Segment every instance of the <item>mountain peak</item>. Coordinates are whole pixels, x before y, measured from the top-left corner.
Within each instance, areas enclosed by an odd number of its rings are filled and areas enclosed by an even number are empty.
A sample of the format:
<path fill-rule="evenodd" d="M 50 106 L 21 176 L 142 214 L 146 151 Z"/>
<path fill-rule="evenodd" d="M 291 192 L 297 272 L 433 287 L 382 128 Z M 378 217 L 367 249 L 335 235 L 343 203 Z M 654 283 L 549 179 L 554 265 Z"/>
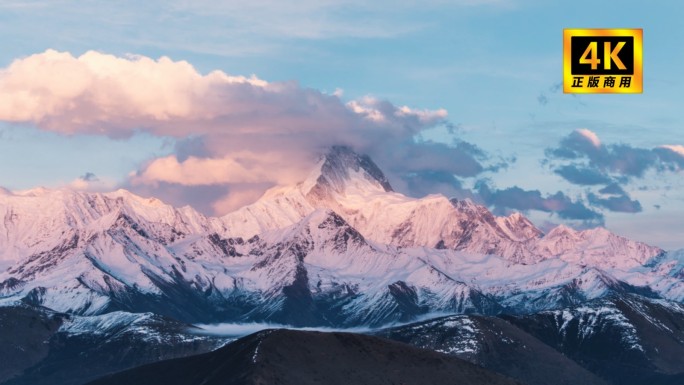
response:
<path fill-rule="evenodd" d="M 563 224 L 560 224 L 555 227 L 551 229 L 547 235 L 550 238 L 564 236 L 576 236 L 577 232 L 577 231 L 572 228 L 568 226 Z"/>
<path fill-rule="evenodd" d="M 52 192 L 57 191 L 55 190 L 50 189 L 40 186 L 42 187 L 37 187 L 25 190 L 22 190 L 11 192 L 11 195 L 23 196 L 28 197 L 36 197 L 43 196 Z"/>
<path fill-rule="evenodd" d="M 366 155 L 361 155 L 355 152 L 351 148 L 344 146 L 332 146 L 320 160 L 317 167 L 304 184 L 308 188 L 304 189 L 305 193 L 320 196 L 327 196 L 331 193 L 343 193 L 350 187 L 366 188 L 388 192 L 393 190 L 386 177 L 377 165 Z"/>

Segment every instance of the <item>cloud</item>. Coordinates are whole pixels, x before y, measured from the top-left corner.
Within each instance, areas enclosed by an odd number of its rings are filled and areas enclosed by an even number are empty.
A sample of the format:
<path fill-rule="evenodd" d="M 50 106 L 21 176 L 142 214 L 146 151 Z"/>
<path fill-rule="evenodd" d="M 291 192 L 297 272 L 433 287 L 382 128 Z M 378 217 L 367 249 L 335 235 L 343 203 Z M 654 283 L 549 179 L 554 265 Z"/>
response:
<path fill-rule="evenodd" d="M 473 177 L 484 171 L 483 162 L 490 158 L 478 146 L 462 141 L 457 141 L 452 145 L 429 141 L 419 142 L 401 142 L 387 147 L 387 151 L 381 152 L 381 156 L 388 165 L 388 170 L 405 171 L 410 173 L 433 172 L 439 172 L 452 174 L 462 177 Z"/>
<path fill-rule="evenodd" d="M 503 214 L 510 209 L 522 211 L 535 210 L 557 214 L 559 218 L 563 219 L 602 222 L 604 218 L 602 214 L 591 209 L 578 200 L 573 200 L 569 197 L 560 191 L 554 194 L 545 196 L 538 190 L 525 190 L 516 186 L 498 190 L 492 188 L 485 182 L 479 182 L 476 188 L 480 198 L 488 205 L 493 207 L 495 212 Z"/>
<path fill-rule="evenodd" d="M 621 178 L 642 178 L 646 171 L 653 169 L 657 171 L 678 171 L 684 169 L 684 146 L 678 145 L 665 145 L 652 149 L 635 147 L 625 144 L 603 144 L 597 134 L 587 129 L 574 130 L 570 135 L 561 140 L 558 146 L 547 149 L 545 153 L 549 164 L 565 162 L 563 166 L 559 167 L 555 171 L 571 183 L 583 185 L 594 184 L 601 184 L 600 180 L 615 180 Z"/>
<path fill-rule="evenodd" d="M 126 138 L 137 132 L 146 132 L 156 136 L 171 138 L 175 144 L 172 153 L 148 161 L 132 173 L 128 184 L 134 191 L 152 193 L 154 189 L 176 184 L 187 188 L 221 186 L 236 196 L 217 198 L 209 205 L 217 210 L 208 214 L 221 214 L 257 196 L 257 189 L 279 184 L 291 184 L 303 180 L 322 151 L 333 145 L 345 145 L 372 156 L 388 173 L 391 181 L 401 181 L 407 174 L 439 172 L 465 177 L 475 176 L 487 169 L 488 156 L 475 145 L 457 140 L 451 145 L 414 139 L 423 131 L 440 125 L 453 130 L 446 109 L 417 109 L 372 97 L 343 101 L 339 93 L 329 94 L 291 82 L 269 82 L 254 76 L 233 76 L 218 70 L 202 75 L 190 63 L 163 57 L 156 59 L 135 55 L 121 57 L 90 51 L 80 56 L 48 50 L 42 53 L 16 60 L 0 72 L 0 120 L 32 124 L 41 129 L 68 135 L 84 134 Z M 406 189 L 408 194 L 423 193 L 413 189 Z M 201 206 L 205 204 L 191 200 L 192 205 Z"/>
<path fill-rule="evenodd" d="M 425 170 L 421 171 L 413 172 L 403 174 L 400 181 L 405 185 L 403 190 L 408 191 L 414 196 L 423 196 L 431 194 L 441 194 L 447 197 L 461 199 L 468 198 L 475 199 L 473 193 L 469 190 L 463 188 L 460 180 L 451 173 L 446 171 Z"/>
<path fill-rule="evenodd" d="M 66 186 L 72 189 L 77 190 L 96 192 L 108 191 L 115 187 L 116 183 L 112 180 L 108 178 L 102 179 L 92 172 L 86 172 L 85 174 L 73 180 Z"/>
<path fill-rule="evenodd" d="M 571 183 L 581 185 L 593 185 L 606 184 L 611 182 L 611 178 L 604 174 L 596 170 L 575 165 L 563 165 L 554 170 L 554 172 Z"/>
<path fill-rule="evenodd" d="M 173 0 L 140 2 L 131 0 L 108 1 L 104 0 L 75 1 L 3 0 L 0 4 L 0 10 L 5 18 L 2 26 L 10 33 L 5 36 L 9 45 L 31 45 L 43 46 L 46 38 L 56 46 L 121 47 L 138 51 L 177 52 L 181 51 L 204 55 L 241 57 L 268 54 L 275 52 L 287 55 L 311 53 L 302 45 L 324 39 L 389 39 L 408 35 L 434 26 L 434 19 L 425 14 L 426 10 L 448 14 L 467 8 L 500 10 L 514 8 L 511 0 L 474 0 L 382 1 L 370 2 L 358 0 L 301 0 L 286 2 L 271 0 L 241 1 Z M 60 30 L 58 34 L 47 35 L 41 31 Z"/>
<path fill-rule="evenodd" d="M 549 100 L 547 96 L 546 95 L 542 93 L 537 97 L 537 101 L 538 101 L 540 105 L 544 106 L 548 104 Z"/>
<path fill-rule="evenodd" d="M 668 150 L 673 153 L 680 157 L 679 160 L 684 159 L 684 146 L 682 145 L 663 145 L 656 149 L 657 150 Z"/>
<path fill-rule="evenodd" d="M 602 147 L 601 146 L 601 142 L 597 135 L 593 132 L 587 129 L 579 129 L 574 132 L 580 137 L 587 141 L 589 141 L 593 147 L 598 148 Z"/>
<path fill-rule="evenodd" d="M 95 134 L 126 138 L 137 131 L 146 131 L 158 135 L 183 138 L 224 133 L 240 134 L 253 137 L 264 135 L 334 137 L 333 142 L 352 134 L 352 140 L 363 141 L 367 136 L 378 141 L 391 131 L 413 135 L 446 119 L 446 110 L 417 110 L 369 97 L 344 103 L 339 97 L 299 86 L 296 82 L 268 82 L 256 77 L 232 76 L 218 70 L 203 76 L 188 62 L 162 57 L 157 60 L 141 56 L 118 57 L 91 51 L 77 57 L 65 52 L 49 51 L 16 60 L 0 73 L 0 120 L 32 123 L 43 129 L 66 134 Z"/>
<path fill-rule="evenodd" d="M 340 92 L 329 94 L 291 82 L 271 82 L 252 76 L 233 76 L 218 70 L 203 75 L 189 63 L 164 57 L 156 59 L 133 55 L 121 57 L 90 51 L 77 57 L 65 52 L 49 51 L 16 60 L 0 72 L 0 120 L 33 124 L 41 129 L 68 135 L 86 134 L 125 138 L 141 131 L 171 139 L 173 146 L 171 153 L 151 159 L 132 172 L 126 186 L 138 193 L 157 196 L 174 204 L 190 204 L 208 214 L 224 214 L 256 199 L 270 186 L 297 183 L 305 178 L 316 158 L 331 145 L 346 145 L 371 156 L 380 166 L 398 191 L 417 197 L 438 192 L 448 196 L 482 201 L 500 213 L 515 210 L 555 213 L 559 219 L 601 223 L 603 216 L 596 209 L 625 212 L 640 212 L 641 204 L 630 197 L 619 185 L 630 178 L 642 177 L 647 170 L 678 171 L 684 167 L 684 146 L 664 145 L 650 150 L 622 144 L 604 144 L 595 133 L 587 129 L 576 130 L 546 151 L 547 162 L 555 173 L 571 183 L 583 186 L 605 186 L 598 191 L 588 191 L 583 198 L 571 198 L 563 193 L 545 194 L 538 190 L 524 190 L 516 186 L 498 190 L 480 182 L 473 191 L 463 187 L 462 178 L 475 178 L 486 172 L 497 172 L 515 161 L 514 157 L 493 162 L 490 155 L 474 144 L 456 138 L 449 144 L 420 139 L 423 131 L 440 126 L 452 134 L 457 129 L 444 109 L 417 109 L 372 97 L 343 101 Z M 94 189 L 104 185 L 93 173 L 89 172 L 71 183 L 75 189 Z"/>
<path fill-rule="evenodd" d="M 614 212 L 633 213 L 637 213 L 642 211 L 642 207 L 639 201 L 631 200 L 626 194 L 615 196 L 611 196 L 607 198 L 602 198 L 594 194 L 590 193 L 588 195 L 588 200 L 591 204 L 602 207 Z"/>
<path fill-rule="evenodd" d="M 102 134 L 114 137 L 128 136 L 138 129 L 175 136 L 184 136 L 195 127 L 180 128 L 181 124 L 190 125 L 194 122 L 208 121 L 225 115 L 232 116 L 254 112 L 252 104 L 242 102 L 240 96 L 244 94 L 247 99 L 262 96 L 266 98 L 281 95 L 288 84 L 271 84 L 256 78 L 234 77 L 218 71 L 202 76 L 186 61 L 175 62 L 166 57 L 155 60 L 141 56 L 117 57 L 92 51 L 77 57 L 65 52 L 49 51 L 16 60 L 0 73 L 0 119 L 15 122 L 29 122 L 45 129 L 67 134 L 85 133 L 90 134 Z"/>
<path fill-rule="evenodd" d="M 642 207 L 640 202 L 636 200 L 632 200 L 627 192 L 617 183 L 611 183 L 597 191 L 599 195 L 590 192 L 587 195 L 588 202 L 593 205 L 607 209 L 614 212 L 633 213 L 637 213 L 642 211 Z"/>
<path fill-rule="evenodd" d="M 229 193 L 212 202 L 211 208 L 213 212 L 217 212 L 222 213 L 229 212 L 249 204 L 255 201 L 262 196 L 264 191 L 272 185 L 266 183 L 258 183 L 254 184 L 235 184 L 231 186 Z"/>
<path fill-rule="evenodd" d="M 374 327 L 368 327 L 364 326 L 358 327 L 337 328 L 329 327 L 296 327 L 289 325 L 265 322 L 233 323 L 203 324 L 194 324 L 199 329 L 192 329 L 191 332 L 198 334 L 206 334 L 230 337 L 238 337 L 258 332 L 265 329 L 279 329 L 284 328 L 296 330 L 331 332 L 368 333 L 372 331 L 377 330 L 404 325 L 447 316 L 452 314 L 441 312 L 432 312 L 418 317 L 410 322 L 393 322 Z"/>
<path fill-rule="evenodd" d="M 177 155 L 172 155 L 155 159 L 137 174 L 132 176 L 132 184 L 153 184 L 159 182 L 173 183 L 189 186 L 252 183 L 270 182 L 276 184 L 285 184 L 291 181 L 293 177 L 288 174 L 286 169 L 276 173 L 270 171 L 278 168 L 282 162 L 277 153 L 268 153 L 236 152 L 222 158 L 201 158 L 190 156 L 179 162 Z"/>
<path fill-rule="evenodd" d="M 133 191 L 140 196 L 160 199 L 164 202 L 172 205 L 178 207 L 189 205 L 199 212 L 209 214 L 214 213 L 214 207 L 215 203 L 223 199 L 230 194 L 230 185 L 209 185 L 189 186 L 163 182 L 159 182 L 155 184 L 141 184 L 133 186 L 128 182 L 118 187 Z"/>
<path fill-rule="evenodd" d="M 658 156 L 663 163 L 661 169 L 672 171 L 679 171 L 684 170 L 684 146 L 680 145 L 663 145 L 658 147 L 653 150 Z"/>
<path fill-rule="evenodd" d="M 553 84 L 549 87 L 547 91 L 543 91 L 537 96 L 537 100 L 540 105 L 542 106 L 546 106 L 550 101 L 550 99 L 547 93 L 554 94 L 558 93 L 562 87 L 562 82 L 561 82 Z"/>
<path fill-rule="evenodd" d="M 389 16 L 397 12 L 410 12 L 414 14 L 416 10 L 423 10 L 431 8 L 448 9 L 483 6 L 510 6 L 510 1 L 502 0 L 454 0 L 446 2 L 441 0 L 431 0 L 425 1 L 407 0 L 400 2 L 349 0 L 302 0 L 285 3 L 275 0 L 256 0 L 248 3 L 235 1 L 229 2 L 221 2 L 201 0 L 189 1 L 173 1 L 177 12 L 216 17 L 221 17 L 226 23 L 242 27 L 243 33 L 247 32 L 271 36 L 310 39 L 345 37 L 366 38 L 389 37 L 398 35 L 424 27 L 419 18 L 406 19 L 401 23 L 393 22 Z"/>
<path fill-rule="evenodd" d="M 625 195 L 626 193 L 622 187 L 618 184 L 616 183 L 612 183 L 608 185 L 599 190 L 599 193 L 609 195 Z"/>
<path fill-rule="evenodd" d="M 79 178 L 81 179 L 88 182 L 92 182 L 99 181 L 99 179 L 94 173 L 90 172 L 87 172 L 82 176 Z"/>
<path fill-rule="evenodd" d="M 214 335 L 226 337 L 239 337 L 261 331 L 267 329 L 283 329 L 313 331 L 334 332 L 367 333 L 371 331 L 380 329 L 380 327 L 376 328 L 364 327 L 337 328 L 325 327 L 295 327 L 291 325 L 272 323 L 261 323 L 254 322 L 250 323 L 231 323 L 209 324 L 199 324 L 193 325 L 200 329 L 195 329 L 189 330 L 193 333 L 203 335 Z M 384 326 L 393 326 L 402 325 L 401 323 L 392 323 Z M 444 316 L 444 314 L 439 315 Z"/>
<path fill-rule="evenodd" d="M 677 172 L 684 169 L 684 145 L 664 145 L 653 148 L 642 148 L 624 144 L 606 144 L 601 141 L 597 134 L 587 129 L 579 129 L 560 140 L 557 146 L 546 149 L 544 163 L 550 166 L 556 174 L 572 184 L 583 186 L 604 186 L 597 191 L 589 190 L 586 195 L 587 202 L 595 207 L 615 212 L 633 213 L 642 212 L 642 204 L 637 200 L 633 200 L 622 186 L 629 184 L 631 180 L 643 178 L 649 170 L 657 172 Z"/>

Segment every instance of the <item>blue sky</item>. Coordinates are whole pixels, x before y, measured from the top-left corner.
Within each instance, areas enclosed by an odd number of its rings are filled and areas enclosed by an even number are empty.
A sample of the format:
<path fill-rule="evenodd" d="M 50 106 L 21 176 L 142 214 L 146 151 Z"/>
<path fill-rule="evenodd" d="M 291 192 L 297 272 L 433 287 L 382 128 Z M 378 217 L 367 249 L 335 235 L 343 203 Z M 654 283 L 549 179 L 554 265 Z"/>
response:
<path fill-rule="evenodd" d="M 383 166 L 401 191 L 414 195 L 436 192 L 476 199 L 501 214 L 522 209 L 542 228 L 563 222 L 580 227 L 601 224 L 620 234 L 667 248 L 684 247 L 684 176 L 676 145 L 684 145 L 683 116 L 684 84 L 678 71 L 684 67 L 683 33 L 680 25 L 684 7 L 679 1 L 479 1 L 475 0 L 375 2 L 349 1 L 302 1 L 290 3 L 265 0 L 250 3 L 211 1 L 88 1 L 0 1 L 0 66 L 6 79 L 17 74 L 9 70 L 11 63 L 51 49 L 77 58 L 91 50 L 123 59 L 131 53 L 156 60 L 164 55 L 174 62 L 187 61 L 202 77 L 217 69 L 231 76 L 253 76 L 278 86 L 279 98 L 265 100 L 251 94 L 247 100 L 261 108 L 279 107 L 272 119 L 297 111 L 296 116 L 286 115 L 282 131 L 262 131 L 271 137 L 293 133 L 308 145 L 285 141 L 292 151 L 278 149 L 279 142 L 244 140 L 250 126 L 267 123 L 239 120 L 246 129 L 215 137 L 237 117 L 198 122 L 194 115 L 176 124 L 141 113 L 128 120 L 112 115 L 73 129 L 80 116 L 54 117 L 50 120 L 7 114 L 0 124 L 0 184 L 10 189 L 67 186 L 105 190 L 122 186 L 142 194 L 154 194 L 174 204 L 191 204 L 206 212 L 223 212 L 253 198 L 270 185 L 288 181 L 257 170 L 261 181 L 236 173 L 236 181 L 213 176 L 190 183 L 173 179 L 161 171 L 191 169 L 185 158 L 220 160 L 219 169 L 245 159 L 267 168 L 325 144 L 326 140 L 309 140 L 312 131 L 298 131 L 297 125 L 323 124 L 341 135 L 332 137 L 370 153 Z M 644 93 L 640 95 L 565 95 L 561 90 L 563 28 L 613 28 L 644 29 Z M 384 149 L 378 139 L 363 140 L 364 131 L 345 133 L 345 124 L 356 124 L 338 107 L 362 99 L 363 115 L 372 109 L 396 115 L 402 105 L 412 109 L 406 121 L 394 120 L 365 127 L 392 137 Z M 233 156 L 243 148 L 270 153 L 268 161 Z M 241 90 L 231 88 L 229 99 L 207 99 L 206 104 L 241 101 Z M 297 99 L 326 107 L 315 112 L 298 110 Z M 586 147 L 590 132 L 598 138 L 598 147 Z M 59 76 L 46 64 L 36 70 Z M 626 158 L 634 159 L 632 166 L 623 166 Z M 445 120 L 435 111 L 449 111 Z M 212 144 L 226 142 L 223 151 Z M 302 122 L 300 114 L 314 116 Z M 206 103 L 199 96 L 190 102 Z M 419 145 L 407 144 L 407 136 Z M 408 133 L 395 131 L 410 126 Z M 292 179 L 301 174 L 293 168 Z"/>

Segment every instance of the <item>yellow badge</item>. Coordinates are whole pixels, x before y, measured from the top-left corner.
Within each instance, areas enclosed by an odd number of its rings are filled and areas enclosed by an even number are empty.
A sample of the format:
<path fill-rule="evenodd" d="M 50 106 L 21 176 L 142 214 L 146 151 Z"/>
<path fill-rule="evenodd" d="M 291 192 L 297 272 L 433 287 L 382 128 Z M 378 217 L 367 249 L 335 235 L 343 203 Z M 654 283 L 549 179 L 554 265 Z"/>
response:
<path fill-rule="evenodd" d="M 643 29 L 564 29 L 563 36 L 564 59 L 563 72 L 563 84 L 565 93 L 643 93 Z"/>

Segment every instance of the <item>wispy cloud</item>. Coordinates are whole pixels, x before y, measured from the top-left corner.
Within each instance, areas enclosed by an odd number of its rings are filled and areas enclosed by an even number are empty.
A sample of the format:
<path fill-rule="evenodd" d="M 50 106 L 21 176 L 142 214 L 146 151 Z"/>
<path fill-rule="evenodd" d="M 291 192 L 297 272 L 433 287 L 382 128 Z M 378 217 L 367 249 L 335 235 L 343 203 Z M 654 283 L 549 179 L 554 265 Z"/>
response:
<path fill-rule="evenodd" d="M 258 332 L 267 329 L 285 329 L 312 331 L 333 332 L 369 333 L 387 328 L 396 327 L 424 321 L 441 317 L 454 316 L 454 313 L 433 312 L 432 313 L 424 314 L 409 322 L 392 322 L 375 327 L 350 327 L 346 328 L 320 327 L 296 327 L 289 325 L 275 323 L 265 322 L 231 323 L 207 324 L 196 324 L 197 329 L 188 330 L 198 334 L 206 334 L 229 337 L 238 337 Z"/>
<path fill-rule="evenodd" d="M 180 0 L 171 3 L 172 13 L 219 17 L 224 20 L 226 25 L 232 25 L 252 33 L 275 36 L 314 39 L 346 37 L 367 38 L 383 38 L 395 36 L 420 29 L 427 24 L 415 18 L 404 20 L 403 24 L 396 21 L 397 14 L 412 13 L 418 11 L 493 6 L 500 7 L 511 7 L 515 2 L 508 0 L 426 0 L 422 1 L 406 0 L 398 2 L 380 1 L 371 2 L 360 0 L 302 0 L 287 2 L 272 0 L 259 0 L 247 2 L 235 1 L 226 1 L 220 2 L 205 0 L 194 1 Z"/>
<path fill-rule="evenodd" d="M 11 1 L 0 1 L 0 9 L 12 13 L 11 17 L 28 25 L 36 23 L 60 30 L 59 41 L 83 41 L 108 43 L 112 36 L 116 36 L 116 42 L 128 47 L 148 47 L 216 55 L 251 55 L 281 49 L 283 41 L 318 41 L 326 39 L 383 39 L 399 37 L 425 29 L 431 25 L 431 18 L 415 17 L 426 11 L 454 11 L 464 8 L 494 7 L 498 9 L 510 7 L 513 2 L 502 0 L 466 0 L 446 1 L 438 0 L 418 1 L 410 0 L 398 2 L 383 1 L 371 2 L 355 0 L 302 0 L 286 2 L 272 0 L 238 1 L 177 0 L 140 2 L 129 0 L 115 1 L 96 0 L 84 2 L 65 0 L 43 1 Z M 84 36 L 83 30 L 89 30 L 88 36 Z"/>
<path fill-rule="evenodd" d="M 189 330 L 197 334 L 204 334 L 228 337 L 239 337 L 251 334 L 268 329 L 284 329 L 327 332 L 334 332 L 367 333 L 377 329 L 365 327 L 343 328 L 315 327 L 296 327 L 289 325 L 270 323 L 223 323 L 219 324 L 205 324 L 195 325 L 198 329 Z"/>

